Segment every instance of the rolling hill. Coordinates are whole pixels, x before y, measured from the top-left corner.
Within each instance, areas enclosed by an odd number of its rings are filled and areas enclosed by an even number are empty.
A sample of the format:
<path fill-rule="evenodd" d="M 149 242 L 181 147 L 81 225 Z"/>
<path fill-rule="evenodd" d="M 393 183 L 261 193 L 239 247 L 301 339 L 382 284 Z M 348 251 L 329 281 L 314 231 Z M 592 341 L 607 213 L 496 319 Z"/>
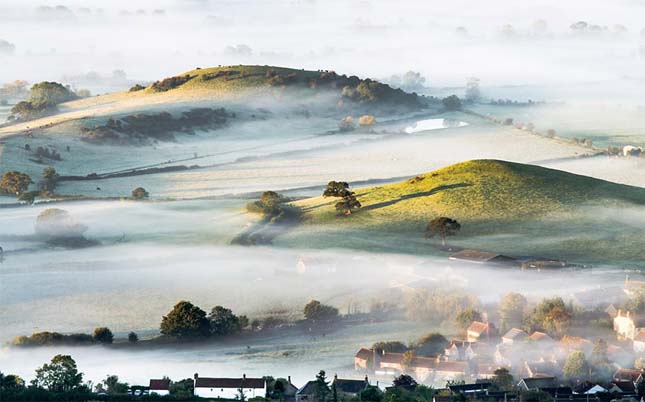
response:
<path fill-rule="evenodd" d="M 363 207 L 360 211 L 344 219 L 337 218 L 334 206 L 337 199 L 318 197 L 295 202 L 305 213 L 306 221 L 312 223 L 333 223 L 342 225 L 381 226 L 402 230 L 425 223 L 430 218 L 438 216 L 449 216 L 465 222 L 514 220 L 543 216 L 551 213 L 567 211 L 583 204 L 595 204 L 627 203 L 645 204 L 645 189 L 623 185 L 542 167 L 496 160 L 474 160 L 453 165 L 392 185 L 357 189 L 356 194 Z"/>

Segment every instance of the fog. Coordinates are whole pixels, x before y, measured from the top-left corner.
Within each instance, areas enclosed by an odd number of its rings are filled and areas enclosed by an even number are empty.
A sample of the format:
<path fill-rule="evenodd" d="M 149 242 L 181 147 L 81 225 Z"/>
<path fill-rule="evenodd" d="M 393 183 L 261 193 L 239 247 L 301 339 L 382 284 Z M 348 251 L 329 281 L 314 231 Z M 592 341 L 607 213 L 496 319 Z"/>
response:
<path fill-rule="evenodd" d="M 251 247 L 229 246 L 230 239 L 254 221 L 242 212 L 244 199 L 224 199 L 215 201 L 187 201 L 168 203 L 100 202 L 68 202 L 54 205 L 69 212 L 75 220 L 89 227 L 85 235 L 100 244 L 87 248 L 75 249 L 48 246 L 32 236 L 35 219 L 49 205 L 16 209 L 0 215 L 0 238 L 5 251 L 0 273 L 2 343 L 33 331 L 90 332 L 97 326 L 109 326 L 118 340 L 134 330 L 144 339 L 157 335 L 160 318 L 179 300 L 189 300 L 207 311 L 220 304 L 253 318 L 273 316 L 292 320 L 302 318 L 302 306 L 312 298 L 334 305 L 344 314 L 349 307 L 366 313 L 376 301 L 402 306 L 405 310 L 383 322 L 351 324 L 325 334 L 289 331 L 195 345 L 150 346 L 137 350 L 81 346 L 27 349 L 3 347 L 0 356 L 2 369 L 31 379 L 34 369 L 57 353 L 71 353 L 88 378 L 96 382 L 113 373 L 132 383 L 145 383 L 149 377 L 168 375 L 175 379 L 190 377 L 195 371 L 205 375 L 289 375 L 302 384 L 320 368 L 353 377 L 352 353 L 379 340 L 397 339 L 409 343 L 430 330 L 440 330 L 448 336 L 459 335 L 449 326 L 405 313 L 407 297 L 420 291 L 446 291 L 473 296 L 493 318 L 500 298 L 510 291 L 521 292 L 533 303 L 553 294 L 568 300 L 578 301 L 580 292 L 620 288 L 625 278 L 624 266 L 599 266 L 578 271 L 549 272 L 523 272 L 506 268 L 450 261 L 442 256 L 371 252 L 337 248 Z M 642 227 L 642 211 L 634 209 L 620 216 L 627 226 Z M 388 250 L 387 239 L 372 236 L 372 249 Z M 613 212 L 605 208 L 588 210 L 600 221 Z M 541 238 L 524 239 L 537 245 Z M 503 245 L 503 238 L 487 239 Z"/>
<path fill-rule="evenodd" d="M 127 73 L 122 86 L 133 80 L 149 81 L 201 66 L 225 64 L 273 64 L 315 69 L 333 69 L 341 73 L 383 78 L 413 69 L 428 78 L 426 85 L 435 88 L 464 85 L 467 77 L 478 76 L 493 98 L 503 92 L 497 85 L 552 85 L 559 89 L 548 96 L 558 98 L 572 96 L 570 88 L 581 85 L 588 87 L 593 95 L 600 96 L 611 93 L 614 102 L 642 102 L 642 96 L 636 88 L 642 83 L 644 59 L 641 54 L 644 4 L 633 1 L 616 1 L 608 5 L 602 2 L 541 0 L 523 4 L 500 0 L 477 5 L 470 2 L 408 1 L 394 5 L 386 1 L 206 1 L 113 1 L 108 3 L 65 1 L 53 3 L 7 0 L 0 7 L 1 38 L 10 44 L 0 56 L 3 64 L 0 82 L 22 79 L 33 81 L 68 78 L 73 84 L 89 86 L 96 92 L 114 89 L 119 83 L 87 83 L 77 77 L 110 77 L 116 69 Z M 587 26 L 571 27 L 578 21 L 584 21 Z"/>

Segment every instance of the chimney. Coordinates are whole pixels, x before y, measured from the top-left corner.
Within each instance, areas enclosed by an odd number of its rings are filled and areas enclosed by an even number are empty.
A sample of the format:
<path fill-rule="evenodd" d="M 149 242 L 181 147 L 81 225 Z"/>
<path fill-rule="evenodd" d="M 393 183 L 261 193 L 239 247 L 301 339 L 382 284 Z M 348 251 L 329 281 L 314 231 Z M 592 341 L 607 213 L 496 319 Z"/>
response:
<path fill-rule="evenodd" d="M 334 380 L 335 382 L 338 378 L 336 372 L 334 375 Z"/>
<path fill-rule="evenodd" d="M 243 377 L 244 381 L 246 379 L 246 375 L 244 372 Z"/>
<path fill-rule="evenodd" d="M 365 381 L 368 385 L 369 384 L 369 380 L 367 374 L 365 377 Z"/>
<path fill-rule="evenodd" d="M 291 381 L 291 377 L 289 374 L 288 379 L 288 383 L 291 384 L 292 384 Z"/>
<path fill-rule="evenodd" d="M 198 373 L 195 373 L 194 375 L 194 379 L 197 380 L 198 378 Z"/>

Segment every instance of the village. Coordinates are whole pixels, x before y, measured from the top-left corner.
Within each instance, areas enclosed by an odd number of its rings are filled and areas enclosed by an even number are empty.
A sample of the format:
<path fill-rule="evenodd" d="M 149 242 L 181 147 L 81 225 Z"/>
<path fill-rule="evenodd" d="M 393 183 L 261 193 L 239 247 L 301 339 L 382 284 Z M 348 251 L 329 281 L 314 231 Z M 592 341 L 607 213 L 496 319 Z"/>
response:
<path fill-rule="evenodd" d="M 465 394 L 469 400 L 596 400 L 601 401 L 632 399 L 641 400 L 645 383 L 645 318 L 642 303 L 637 303 L 633 311 L 622 310 L 609 303 L 602 312 L 613 326 L 613 337 L 606 339 L 595 336 L 590 328 L 587 336 L 570 335 L 567 329 L 552 327 L 552 331 L 527 331 L 521 325 L 500 331 L 493 322 L 473 320 L 460 336 L 441 345 L 441 334 L 426 335 L 425 340 L 407 347 L 400 342 L 390 341 L 378 342 L 371 347 L 363 347 L 354 356 L 355 371 L 384 381 L 400 376 L 408 376 L 416 382 L 432 387 L 434 391 L 434 402 L 455 400 L 455 394 Z M 643 283 L 626 280 L 623 292 L 633 296 L 642 290 Z M 558 307 L 551 309 L 549 320 L 558 321 Z M 428 353 L 428 344 L 432 343 L 430 350 L 434 349 L 434 354 Z"/>

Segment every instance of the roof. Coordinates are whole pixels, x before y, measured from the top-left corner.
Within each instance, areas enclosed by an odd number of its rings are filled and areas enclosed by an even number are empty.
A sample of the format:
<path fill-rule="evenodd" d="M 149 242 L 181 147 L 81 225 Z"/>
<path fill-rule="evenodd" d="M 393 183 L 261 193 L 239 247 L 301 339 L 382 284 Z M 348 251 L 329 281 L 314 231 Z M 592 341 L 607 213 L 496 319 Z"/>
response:
<path fill-rule="evenodd" d="M 500 368 L 500 366 L 498 365 L 493 365 L 485 363 L 479 363 L 477 367 L 477 373 L 479 376 L 486 375 L 494 375 L 496 370 Z"/>
<path fill-rule="evenodd" d="M 642 370 L 633 369 L 629 369 L 621 368 L 616 371 L 613 376 L 614 379 L 620 381 L 629 381 L 636 382 L 642 374 Z"/>
<path fill-rule="evenodd" d="M 453 392 L 464 392 L 483 391 L 488 389 L 492 384 L 491 382 L 483 382 L 479 383 L 471 384 L 449 385 L 448 388 Z"/>
<path fill-rule="evenodd" d="M 265 379 L 261 378 L 217 378 L 197 377 L 195 381 L 195 388 L 236 388 L 234 389 L 243 388 L 253 388 L 257 389 L 261 388 L 265 388 Z"/>
<path fill-rule="evenodd" d="M 368 360 L 372 357 L 374 353 L 372 349 L 361 348 L 356 354 L 355 357 L 356 358 L 364 360 Z"/>
<path fill-rule="evenodd" d="M 528 337 L 528 334 L 524 331 L 518 328 L 512 328 L 504 334 L 502 338 L 510 339 L 514 340 L 517 339 L 519 340 Z"/>
<path fill-rule="evenodd" d="M 616 381 L 612 382 L 612 386 L 613 385 L 620 389 L 622 392 L 627 393 L 632 393 L 636 391 L 636 388 L 634 382 L 630 381 Z"/>
<path fill-rule="evenodd" d="M 342 391 L 340 392 L 346 393 L 357 394 L 365 389 L 369 384 L 365 379 L 361 380 L 343 379 L 335 378 L 333 382 L 336 386 L 337 390 Z"/>
<path fill-rule="evenodd" d="M 553 341 L 553 339 L 547 334 L 542 332 L 536 331 L 529 336 L 529 339 L 536 342 L 543 341 Z"/>
<path fill-rule="evenodd" d="M 383 363 L 387 363 L 400 364 L 403 360 L 403 354 L 401 353 L 394 353 L 386 352 L 385 354 L 381 354 L 379 357 L 378 361 Z"/>
<path fill-rule="evenodd" d="M 528 389 L 533 389 L 554 388 L 555 386 L 555 378 L 548 376 L 541 377 L 524 378 L 520 381 L 525 384 Z"/>
<path fill-rule="evenodd" d="M 489 325 L 490 324 L 477 321 L 473 321 L 471 325 L 468 327 L 467 331 L 469 332 L 473 332 L 481 334 L 489 329 Z"/>
<path fill-rule="evenodd" d="M 302 395 L 304 394 L 309 395 L 314 394 L 316 390 L 317 385 L 317 381 L 312 380 L 310 381 L 309 381 L 302 387 L 297 391 L 297 394 Z"/>
<path fill-rule="evenodd" d="M 150 379 L 149 388 L 151 390 L 169 390 L 170 384 L 170 379 L 164 378 L 166 379 Z"/>
<path fill-rule="evenodd" d="M 436 363 L 435 368 L 436 371 L 444 372 L 448 372 L 465 373 L 468 367 L 468 363 L 461 361 L 441 361 Z"/>

